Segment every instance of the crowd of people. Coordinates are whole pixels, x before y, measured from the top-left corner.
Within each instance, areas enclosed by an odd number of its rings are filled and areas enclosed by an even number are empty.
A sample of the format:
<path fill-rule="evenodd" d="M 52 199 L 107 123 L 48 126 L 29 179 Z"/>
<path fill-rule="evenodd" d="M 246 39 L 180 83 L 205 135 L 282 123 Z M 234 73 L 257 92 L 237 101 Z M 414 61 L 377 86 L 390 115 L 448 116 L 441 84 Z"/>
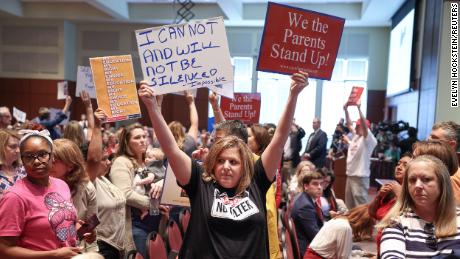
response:
<path fill-rule="evenodd" d="M 137 123 L 115 129 L 105 122 L 108 116 L 101 108 L 94 111 L 88 93 L 82 92 L 81 96 L 86 112 L 80 121 L 70 121 L 60 130 L 58 125 L 67 118 L 72 98 L 68 97 L 62 110 L 52 117 L 48 108 L 40 108 L 38 119 L 19 125 L 11 125 L 12 119 L 8 107 L 0 107 L 0 258 L 70 258 L 96 252 L 102 258 L 122 258 L 132 249 L 148 259 L 148 233 L 163 231 L 162 224 L 170 219 L 177 219 L 179 208 L 158 204 L 163 189 L 166 166 L 170 167 L 179 185 L 189 198 L 191 217 L 177 258 L 283 258 L 280 242 L 279 210 L 285 211 L 283 220 L 292 220 L 300 258 L 349 258 L 356 249 L 352 242 L 376 238 L 378 258 L 455 257 L 460 249 L 459 223 L 460 181 L 459 164 L 456 154 L 460 137 L 460 126 L 454 122 L 436 123 L 427 141 L 417 141 L 415 128 L 408 128 L 409 139 L 398 141 L 382 130 L 375 131 L 363 114 L 360 103 L 355 106 L 343 105 L 345 119 L 338 123 L 328 150 L 328 134 L 321 129 L 321 120 L 315 117 L 304 149 L 300 140 L 305 137 L 305 130 L 295 123 L 294 115 L 298 95 L 308 84 L 308 74 L 301 71 L 293 74 L 288 99 L 278 123 L 246 125 L 237 120 L 225 120 L 218 103 L 218 96 L 212 92 L 209 99 L 216 121 L 212 134 L 198 129 L 198 114 L 192 93 L 184 93 L 184 106 L 188 107 L 190 123 L 188 131 L 179 121 L 166 123 L 161 112 L 162 97 L 142 81 L 137 94 L 146 108 L 153 129 Z M 384 183 L 373 200 L 368 199 L 371 157 L 382 155 L 396 164 L 393 178 Z M 337 157 L 346 157 L 346 183 L 337 183 L 331 164 Z M 345 199 L 339 199 L 334 192 L 333 184 L 345 184 Z M 349 115 L 349 109 L 358 109 L 359 118 L 353 123 Z M 88 228 L 89 223 L 97 220 L 97 228 Z"/>

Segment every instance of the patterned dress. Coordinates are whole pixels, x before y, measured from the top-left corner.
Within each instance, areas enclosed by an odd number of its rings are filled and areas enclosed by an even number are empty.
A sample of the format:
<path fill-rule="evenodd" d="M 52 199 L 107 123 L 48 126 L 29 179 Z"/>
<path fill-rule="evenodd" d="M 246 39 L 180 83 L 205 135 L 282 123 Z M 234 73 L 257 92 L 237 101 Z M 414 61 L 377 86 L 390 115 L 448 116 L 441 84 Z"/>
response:
<path fill-rule="evenodd" d="M 15 184 L 16 181 L 25 177 L 26 176 L 26 172 L 23 166 L 20 166 L 15 168 L 16 173 L 14 177 L 13 176 L 13 181 L 10 181 L 6 175 L 5 175 L 4 171 L 0 168 L 0 199 L 3 195 L 3 192 Z"/>

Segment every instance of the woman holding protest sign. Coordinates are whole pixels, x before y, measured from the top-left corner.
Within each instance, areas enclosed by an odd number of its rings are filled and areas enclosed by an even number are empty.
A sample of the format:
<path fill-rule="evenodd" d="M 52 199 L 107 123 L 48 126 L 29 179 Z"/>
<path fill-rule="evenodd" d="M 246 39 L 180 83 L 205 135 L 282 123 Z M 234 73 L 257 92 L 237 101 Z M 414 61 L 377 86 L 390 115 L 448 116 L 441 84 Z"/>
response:
<path fill-rule="evenodd" d="M 272 141 L 265 150 L 260 159 L 254 165 L 251 153 L 247 145 L 237 138 L 232 136 L 225 137 L 219 140 L 212 146 L 203 168 L 178 148 L 157 105 L 153 90 L 145 82 L 141 82 L 139 95 L 146 106 L 154 129 L 160 143 L 167 157 L 178 182 L 185 190 L 191 201 L 192 215 L 179 256 L 179 258 L 268 258 L 268 240 L 265 201 L 265 194 L 273 180 L 281 158 L 283 147 L 288 135 L 290 126 L 294 113 L 298 95 L 308 85 L 308 74 L 303 72 L 293 74 L 290 92 L 287 103 Z"/>
<path fill-rule="evenodd" d="M 194 100 L 193 94 L 189 91 L 184 91 L 184 93 L 189 110 L 190 125 L 189 129 L 187 133 L 185 133 L 183 124 L 178 121 L 173 121 L 168 125 L 174 137 L 179 148 L 184 151 L 187 155 L 191 156 L 193 151 L 197 150 L 198 132 L 199 134 L 198 125 L 198 114 Z"/>

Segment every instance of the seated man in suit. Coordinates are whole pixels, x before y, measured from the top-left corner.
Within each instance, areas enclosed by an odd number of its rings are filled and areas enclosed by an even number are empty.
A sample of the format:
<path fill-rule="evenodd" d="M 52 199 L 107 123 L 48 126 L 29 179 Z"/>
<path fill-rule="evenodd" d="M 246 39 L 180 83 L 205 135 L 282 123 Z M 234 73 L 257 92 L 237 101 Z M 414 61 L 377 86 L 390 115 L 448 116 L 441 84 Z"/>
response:
<path fill-rule="evenodd" d="M 310 172 L 303 175 L 302 181 L 304 190 L 296 199 L 292 209 L 291 216 L 294 221 L 297 235 L 300 253 L 302 258 L 310 243 L 323 225 L 323 214 L 322 214 L 320 197 L 322 196 L 323 188 L 322 190 L 323 175 L 318 172 Z"/>

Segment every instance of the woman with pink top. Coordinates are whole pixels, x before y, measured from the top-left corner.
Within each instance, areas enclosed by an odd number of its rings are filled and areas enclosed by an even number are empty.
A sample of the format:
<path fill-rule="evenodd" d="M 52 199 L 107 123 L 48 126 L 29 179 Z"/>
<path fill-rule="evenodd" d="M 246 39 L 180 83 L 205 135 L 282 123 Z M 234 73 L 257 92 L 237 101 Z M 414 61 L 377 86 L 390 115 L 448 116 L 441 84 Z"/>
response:
<path fill-rule="evenodd" d="M 42 133 L 35 132 L 24 135 L 19 144 L 22 161 L 27 174 L 25 178 L 17 181 L 14 186 L 8 189 L 0 201 L 0 248 L 0 258 L 71 258 L 81 251 L 76 246 L 76 228 L 77 218 L 76 211 L 73 205 L 69 188 L 65 182 L 56 178 L 50 177 L 50 171 L 53 159 L 53 147 L 51 139 Z"/>

